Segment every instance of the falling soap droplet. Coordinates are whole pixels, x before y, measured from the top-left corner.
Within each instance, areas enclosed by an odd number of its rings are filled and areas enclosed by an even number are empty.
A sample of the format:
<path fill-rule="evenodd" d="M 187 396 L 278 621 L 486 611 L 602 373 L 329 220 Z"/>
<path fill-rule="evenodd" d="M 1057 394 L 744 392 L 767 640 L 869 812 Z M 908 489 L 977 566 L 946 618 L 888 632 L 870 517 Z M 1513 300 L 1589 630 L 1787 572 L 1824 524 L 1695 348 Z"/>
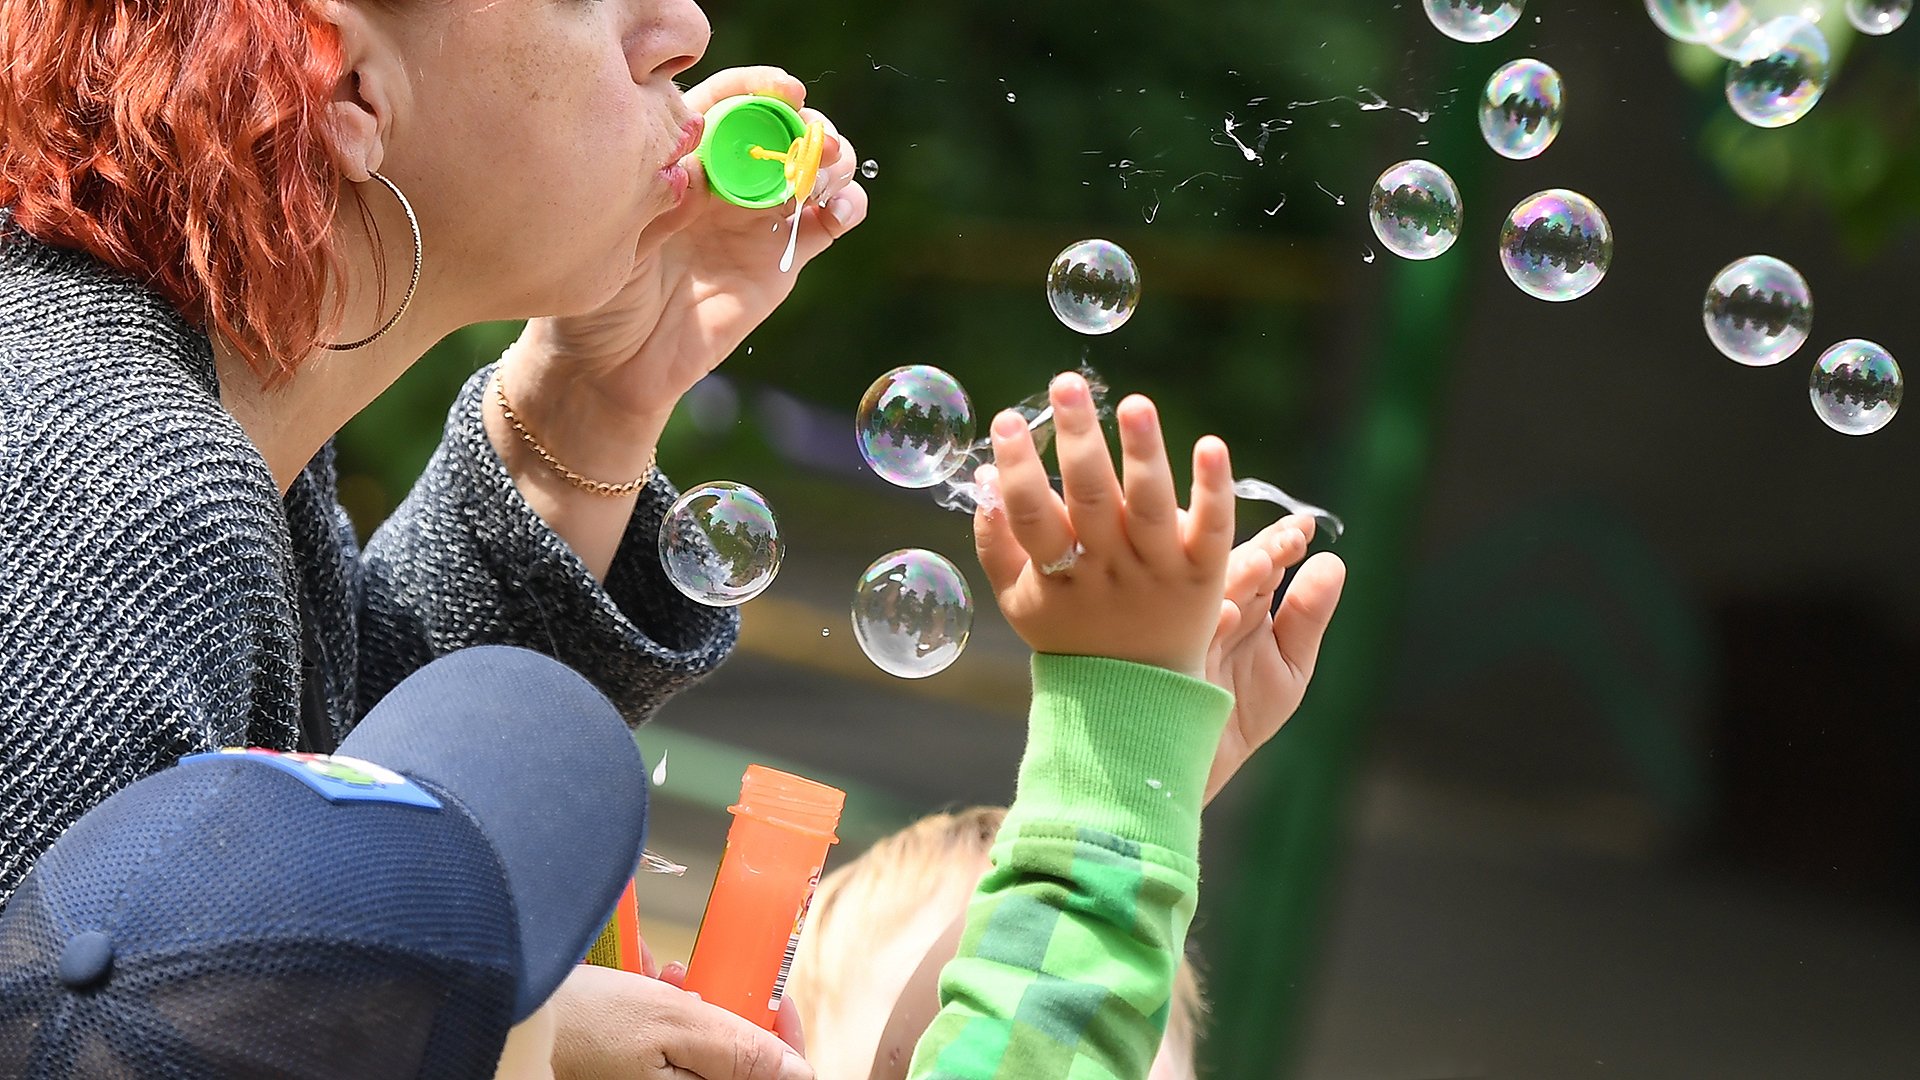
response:
<path fill-rule="evenodd" d="M 652 784 L 657 787 L 666 784 L 668 773 L 668 751 L 663 750 L 661 756 L 652 773 Z"/>

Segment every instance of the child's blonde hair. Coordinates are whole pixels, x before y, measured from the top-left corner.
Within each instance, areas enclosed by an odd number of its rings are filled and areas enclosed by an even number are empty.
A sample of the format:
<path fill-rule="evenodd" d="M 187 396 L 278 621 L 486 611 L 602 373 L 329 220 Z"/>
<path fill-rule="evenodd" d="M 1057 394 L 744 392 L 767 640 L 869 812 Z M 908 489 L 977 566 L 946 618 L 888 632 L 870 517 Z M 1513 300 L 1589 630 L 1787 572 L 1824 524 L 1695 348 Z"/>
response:
<path fill-rule="evenodd" d="M 874 844 L 865 853 L 821 879 L 787 987 L 801 1014 L 810 1058 L 820 1080 L 866 1080 L 896 998 L 925 955 L 964 910 L 987 865 L 988 854 L 1006 814 L 1005 807 L 978 807 L 927 816 Z M 1205 1006 L 1198 979 L 1184 958 L 1178 967 L 1165 1047 L 1179 1075 L 1192 1078 L 1194 1053 Z"/>

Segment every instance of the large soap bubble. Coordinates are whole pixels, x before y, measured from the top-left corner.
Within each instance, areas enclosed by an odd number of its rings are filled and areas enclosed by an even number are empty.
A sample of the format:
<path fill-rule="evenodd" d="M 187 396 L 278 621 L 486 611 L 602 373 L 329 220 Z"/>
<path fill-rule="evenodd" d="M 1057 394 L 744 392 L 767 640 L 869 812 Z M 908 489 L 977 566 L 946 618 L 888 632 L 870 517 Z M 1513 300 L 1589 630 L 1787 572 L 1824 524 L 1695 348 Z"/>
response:
<path fill-rule="evenodd" d="M 1432 24 L 1444 34 L 1456 40 L 1471 43 L 1490 41 L 1508 32 L 1518 21 L 1525 7 L 1525 0 L 1423 0 L 1426 12 Z"/>
<path fill-rule="evenodd" d="M 1707 335 L 1721 352 L 1739 363 L 1750 366 L 1769 366 L 1787 359 L 1805 343 L 1812 325 L 1813 305 L 1806 279 L 1787 263 L 1768 256 L 1752 256 L 1738 260 L 1723 269 L 1710 285 L 1702 308 Z"/>
<path fill-rule="evenodd" d="M 1876 36 L 1888 34 L 1905 24 L 1912 12 L 1913 0 L 1846 0 L 1846 10 L 1849 20 L 1856 29 L 1865 34 Z"/>
<path fill-rule="evenodd" d="M 1564 114 L 1564 91 L 1562 78 L 1554 68 L 1536 59 L 1519 59 L 1502 66 L 1489 80 L 1483 93 L 1479 113 L 1481 131 L 1490 148 L 1503 157 L 1519 161 L 1536 157 L 1550 146 L 1560 131 Z"/>
<path fill-rule="evenodd" d="M 1420 159 L 1397 163 L 1383 172 L 1371 190 L 1368 207 L 1371 226 L 1382 244 L 1397 255 L 1412 260 L 1429 260 L 1447 251 L 1456 242 L 1462 225 L 1462 203 L 1457 187 L 1449 175 L 1438 166 Z"/>
<path fill-rule="evenodd" d="M 784 556 L 775 518 L 765 499 L 755 489 L 733 482 L 714 482 L 690 489 L 675 502 L 663 519 L 658 541 L 662 565 L 670 582 L 686 596 L 709 606 L 736 606 L 754 598 L 774 582 Z"/>
<path fill-rule="evenodd" d="M 1803 118 L 1814 106 L 1826 90 L 1831 70 L 1831 57 L 1826 38 L 1816 26 L 1801 17 L 1789 16 L 1770 21 L 1748 37 L 1742 57 L 1729 64 L 1725 79 L 1726 95 L 1733 111 L 1745 121 L 1763 128 L 1779 128 Z"/>
<path fill-rule="evenodd" d="M 1712 45 L 1720 43 L 1737 34 L 1744 36 L 1751 24 L 1751 11 L 1742 0 L 1645 0 L 1648 12 L 1656 26 L 1669 36 L 1684 43 Z"/>
<path fill-rule="evenodd" d="M 1608 220 L 1596 205 L 1584 195 L 1565 189 L 1553 189 L 1530 196 L 1515 207 L 1503 227 L 1499 244 L 1502 264 L 1510 279 L 1526 294 L 1556 303 L 1583 297 L 1600 283 L 1610 266 L 1615 244 Z"/>
<path fill-rule="evenodd" d="M 901 678 L 918 679 L 937 674 L 958 659 L 967 644 L 974 612 L 971 591 L 963 574 L 948 559 L 925 549 L 902 549 L 890 553 L 873 562 L 859 578 L 852 610 L 852 622 L 856 640 L 869 659 L 882 670 Z"/>
<path fill-rule="evenodd" d="M 1047 291 L 1050 308 L 1065 325 L 1086 335 L 1103 335 L 1117 330 L 1131 318 L 1141 297 L 1141 284 L 1138 269 L 1130 255 L 1121 247 L 1106 240 L 1093 239 L 1072 244 L 1058 255 L 1048 271 Z"/>
<path fill-rule="evenodd" d="M 1883 347 L 1870 341 L 1850 338 L 1829 348 L 1815 365 L 1810 380 L 1810 396 L 1814 410 L 1825 423 L 1836 431 L 1851 435 L 1867 435 L 1882 429 L 1897 413 L 1903 394 L 1903 379 L 1897 363 Z"/>
<path fill-rule="evenodd" d="M 903 488 L 926 488 L 940 483 L 961 467 L 976 432 L 970 400 L 955 378 L 941 369 L 927 365 L 909 365 L 889 371 L 874 382 L 863 396 L 856 416 L 856 431 L 862 456 L 877 475 Z"/>

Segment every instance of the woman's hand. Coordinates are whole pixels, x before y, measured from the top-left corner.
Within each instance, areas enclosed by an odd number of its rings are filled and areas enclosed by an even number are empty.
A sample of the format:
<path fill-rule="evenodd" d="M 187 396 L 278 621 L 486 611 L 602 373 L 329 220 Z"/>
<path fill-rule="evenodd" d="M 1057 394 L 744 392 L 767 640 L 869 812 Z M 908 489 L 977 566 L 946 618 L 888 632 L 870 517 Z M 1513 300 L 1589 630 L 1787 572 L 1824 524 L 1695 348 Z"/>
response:
<path fill-rule="evenodd" d="M 792 218 L 792 204 L 768 210 L 744 210 L 709 193 L 696 156 L 684 160 L 694 178 L 683 206 L 652 223 L 641 236 L 631 277 L 613 299 L 595 311 L 578 316 L 539 320 L 530 330 L 561 369 L 538 373 L 544 378 L 584 383 L 609 418 L 665 416 L 684 392 L 715 368 L 790 294 L 800 268 L 865 219 L 868 195 L 854 178 L 858 163 L 854 149 L 823 115 L 804 107 L 805 86 L 779 68 L 757 67 L 724 70 L 686 92 L 687 105 L 701 114 L 725 98 L 746 94 L 774 96 L 802 109 L 803 119 L 826 122 L 828 133 L 817 189 L 800 216 L 800 240 L 792 273 L 779 269 Z M 508 387 L 534 397 L 542 392 L 536 381 L 513 378 Z"/>
<path fill-rule="evenodd" d="M 1219 611 L 1219 621 L 1206 661 L 1206 678 L 1235 695 L 1235 707 L 1224 730 L 1208 780 L 1204 799 L 1209 803 L 1247 760 L 1282 727 L 1300 705 L 1312 676 L 1322 639 L 1337 606 L 1345 580 L 1345 566 L 1338 557 L 1327 551 L 1308 559 L 1288 587 L 1276 613 L 1272 602 L 1288 568 L 1303 556 L 1315 530 L 1312 518 L 1286 517 L 1234 550 L 1228 567 L 1226 590 Z"/>
<path fill-rule="evenodd" d="M 791 1029 L 784 1040 L 680 988 L 672 977 L 685 975 L 680 965 L 670 965 L 656 978 L 582 964 L 566 979 L 551 1001 L 556 1027 L 552 1064 L 555 1080 L 632 1080 L 637 1077 L 664 1080 L 812 1080 L 813 1072 L 793 1044 L 798 1043 L 797 1022 L 791 1015 L 782 1018 Z"/>
<path fill-rule="evenodd" d="M 997 468 L 990 479 L 999 492 L 975 517 L 978 556 L 1004 615 L 1036 652 L 1115 658 L 1203 677 L 1209 641 L 1220 617 L 1235 509 L 1226 445 L 1207 436 L 1195 445 L 1191 510 L 1180 509 L 1155 409 L 1145 397 L 1130 396 L 1117 409 L 1124 463 L 1124 482 L 1117 475 L 1084 378 L 1064 373 L 1050 386 L 1064 496 L 1054 493 L 1025 423 L 1012 411 L 996 416 L 991 432 Z"/>

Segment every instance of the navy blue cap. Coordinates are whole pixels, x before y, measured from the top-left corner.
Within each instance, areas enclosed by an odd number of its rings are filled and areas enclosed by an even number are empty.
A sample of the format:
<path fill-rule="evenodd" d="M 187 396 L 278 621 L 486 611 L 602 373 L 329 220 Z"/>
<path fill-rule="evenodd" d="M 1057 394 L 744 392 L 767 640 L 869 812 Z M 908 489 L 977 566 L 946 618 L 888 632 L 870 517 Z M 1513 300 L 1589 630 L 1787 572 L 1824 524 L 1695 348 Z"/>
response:
<path fill-rule="evenodd" d="M 121 790 L 83 817 L 42 857 L 0 916 L 0 1076 L 45 1078 L 133 1075 L 157 1077 L 422 1078 L 490 1076 L 510 1028 L 539 1007 L 579 961 L 609 916 L 643 849 L 647 795 L 645 766 L 617 710 L 584 679 L 555 661 L 524 650 L 488 646 L 454 654 L 422 668 L 392 691 L 329 758 L 252 752 L 198 755 Z"/>

